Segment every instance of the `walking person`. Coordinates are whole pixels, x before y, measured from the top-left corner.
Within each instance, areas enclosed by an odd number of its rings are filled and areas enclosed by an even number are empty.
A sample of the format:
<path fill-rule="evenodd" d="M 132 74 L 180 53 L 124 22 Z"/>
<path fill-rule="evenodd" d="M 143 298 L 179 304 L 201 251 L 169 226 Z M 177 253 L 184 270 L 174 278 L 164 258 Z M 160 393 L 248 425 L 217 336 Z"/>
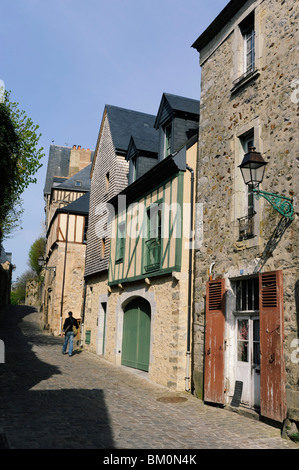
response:
<path fill-rule="evenodd" d="M 68 353 L 70 357 L 72 356 L 73 352 L 73 341 L 74 335 L 73 328 L 74 326 L 77 330 L 79 327 L 77 320 L 73 318 L 71 310 L 69 313 L 68 311 L 68 316 L 65 321 L 63 327 L 63 333 L 65 336 L 65 340 L 63 345 L 62 352 L 63 354 L 67 354 L 67 348 L 69 342 L 69 351 Z"/>

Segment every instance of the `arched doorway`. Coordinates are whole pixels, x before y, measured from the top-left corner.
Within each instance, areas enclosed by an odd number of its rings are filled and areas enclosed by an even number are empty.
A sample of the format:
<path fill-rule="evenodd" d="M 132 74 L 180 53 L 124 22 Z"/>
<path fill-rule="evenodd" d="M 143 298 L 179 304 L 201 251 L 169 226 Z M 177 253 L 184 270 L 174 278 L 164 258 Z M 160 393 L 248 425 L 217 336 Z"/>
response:
<path fill-rule="evenodd" d="M 151 319 L 151 311 L 150 304 L 144 299 L 138 296 L 127 304 L 124 310 L 123 330 L 122 349 L 122 355 L 121 364 L 127 366 L 146 371 L 148 371 L 149 365 L 150 343 Z"/>

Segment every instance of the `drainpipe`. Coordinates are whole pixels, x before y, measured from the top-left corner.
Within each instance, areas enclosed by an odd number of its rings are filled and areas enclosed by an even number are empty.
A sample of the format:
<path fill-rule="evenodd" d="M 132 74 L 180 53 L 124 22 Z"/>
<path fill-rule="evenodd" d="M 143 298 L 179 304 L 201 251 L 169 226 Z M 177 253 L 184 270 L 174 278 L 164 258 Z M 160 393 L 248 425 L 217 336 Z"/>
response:
<path fill-rule="evenodd" d="M 81 329 L 80 336 L 80 347 L 83 347 L 83 343 L 84 327 L 85 314 L 86 300 L 86 282 L 84 279 L 84 293 L 83 300 L 82 317 Z"/>
<path fill-rule="evenodd" d="M 186 165 L 187 170 L 191 173 L 191 182 L 190 201 L 191 205 L 190 212 L 190 241 L 191 245 L 189 248 L 189 261 L 188 284 L 188 312 L 187 335 L 187 340 L 186 363 L 185 391 L 190 391 L 190 379 L 189 375 L 191 355 L 190 345 L 191 315 L 192 290 L 192 272 L 193 250 L 192 248 L 193 236 L 194 202 L 194 170 L 190 166 Z"/>
<path fill-rule="evenodd" d="M 211 281 L 213 279 L 212 272 L 213 268 L 215 264 L 215 262 L 212 262 L 210 266 L 209 273 L 209 280 Z"/>
<path fill-rule="evenodd" d="M 61 336 L 62 330 L 62 318 L 63 310 L 64 292 L 65 280 L 66 264 L 67 252 L 68 238 L 69 218 L 69 212 L 67 215 L 66 240 L 65 241 L 65 247 L 64 266 L 63 274 L 62 289 L 61 297 L 60 316 L 60 329 L 59 333 Z"/>

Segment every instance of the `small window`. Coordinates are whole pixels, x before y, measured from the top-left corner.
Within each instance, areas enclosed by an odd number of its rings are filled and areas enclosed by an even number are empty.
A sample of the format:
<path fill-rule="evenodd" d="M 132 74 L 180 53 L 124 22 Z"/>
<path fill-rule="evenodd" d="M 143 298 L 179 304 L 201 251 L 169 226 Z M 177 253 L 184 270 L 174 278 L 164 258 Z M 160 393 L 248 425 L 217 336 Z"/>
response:
<path fill-rule="evenodd" d="M 255 34 L 254 17 L 254 13 L 251 13 L 240 25 L 240 29 L 242 34 L 243 40 L 243 50 L 244 54 L 243 63 L 243 74 L 246 75 L 255 70 Z"/>
<path fill-rule="evenodd" d="M 255 311 L 259 311 L 259 287 L 258 278 L 247 278 L 247 279 L 236 281 L 236 311 L 240 312 Z"/>
<path fill-rule="evenodd" d="M 137 177 L 137 163 L 138 161 L 136 156 L 131 159 L 132 171 L 132 182 L 136 181 Z"/>
<path fill-rule="evenodd" d="M 147 211 L 148 225 L 148 237 L 145 243 L 146 247 L 146 251 L 145 268 L 146 271 L 152 271 L 160 269 L 161 257 L 161 232 L 162 210 L 160 204 L 155 204 Z"/>
<path fill-rule="evenodd" d="M 81 187 L 82 185 L 82 181 L 78 180 L 76 180 L 75 183 L 75 187 Z"/>
<path fill-rule="evenodd" d="M 91 330 L 86 330 L 85 335 L 85 342 L 86 344 L 90 344 L 91 340 Z"/>
<path fill-rule="evenodd" d="M 87 238 L 88 222 L 88 217 L 85 217 L 84 228 L 83 239 L 83 243 L 86 243 L 87 242 Z"/>
<path fill-rule="evenodd" d="M 109 183 L 110 177 L 109 172 L 107 172 L 105 178 L 105 192 L 108 193 L 109 187 Z"/>
<path fill-rule="evenodd" d="M 116 244 L 116 263 L 120 263 L 123 262 L 125 247 L 125 230 L 126 226 L 124 221 L 118 225 L 118 230 Z"/>
<path fill-rule="evenodd" d="M 165 137 L 164 144 L 164 158 L 171 154 L 171 150 L 172 132 L 172 123 L 170 123 L 164 127 L 164 139 Z"/>

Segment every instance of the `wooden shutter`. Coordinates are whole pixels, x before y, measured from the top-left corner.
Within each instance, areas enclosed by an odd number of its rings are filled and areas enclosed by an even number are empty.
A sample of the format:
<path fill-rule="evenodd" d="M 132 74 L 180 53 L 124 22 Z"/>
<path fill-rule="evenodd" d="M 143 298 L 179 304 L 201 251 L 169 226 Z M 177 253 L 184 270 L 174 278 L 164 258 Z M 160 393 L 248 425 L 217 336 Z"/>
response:
<path fill-rule="evenodd" d="M 261 415 L 276 421 L 282 422 L 286 416 L 285 368 L 283 351 L 284 331 L 283 304 L 283 279 L 282 270 L 273 272 L 261 273 L 259 277 L 260 326 L 261 369 L 260 375 L 261 383 L 260 389 L 261 409 Z"/>
<path fill-rule="evenodd" d="M 212 403 L 224 404 L 224 340 L 225 318 L 225 307 L 224 303 L 225 285 L 225 279 L 219 279 L 221 280 L 209 281 L 206 288 L 206 314 L 205 337 L 205 358 L 204 381 L 204 400 Z"/>

